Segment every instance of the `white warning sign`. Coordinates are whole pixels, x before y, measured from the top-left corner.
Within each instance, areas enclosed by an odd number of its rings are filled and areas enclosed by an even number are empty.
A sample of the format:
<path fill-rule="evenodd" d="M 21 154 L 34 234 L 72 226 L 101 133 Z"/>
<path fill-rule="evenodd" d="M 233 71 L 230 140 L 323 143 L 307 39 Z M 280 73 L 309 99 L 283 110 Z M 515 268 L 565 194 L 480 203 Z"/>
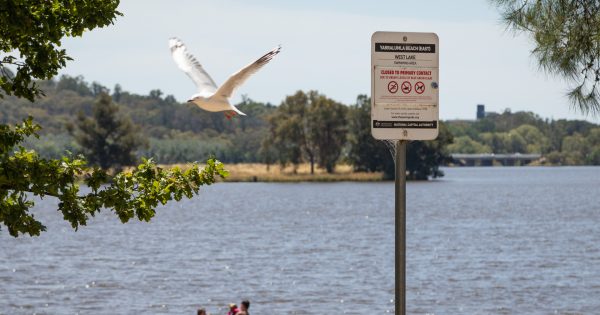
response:
<path fill-rule="evenodd" d="M 401 102 L 415 104 L 438 104 L 438 95 L 437 91 L 438 87 L 438 73 L 437 69 L 419 69 L 400 67 L 375 67 L 375 102 L 380 103 L 392 102 L 394 103 Z"/>
<path fill-rule="evenodd" d="M 419 33 L 377 32 L 372 35 L 372 107 L 372 135 L 377 139 L 428 140 L 435 139 L 438 133 L 439 109 L 439 41 L 437 35 L 433 33 Z"/>

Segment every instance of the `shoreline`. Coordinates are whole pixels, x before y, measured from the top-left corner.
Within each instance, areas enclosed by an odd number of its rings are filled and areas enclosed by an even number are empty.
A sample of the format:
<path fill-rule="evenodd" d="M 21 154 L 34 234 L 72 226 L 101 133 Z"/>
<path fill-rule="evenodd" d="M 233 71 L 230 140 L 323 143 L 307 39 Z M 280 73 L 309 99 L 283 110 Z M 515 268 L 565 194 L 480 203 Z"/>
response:
<path fill-rule="evenodd" d="M 278 164 L 271 165 L 267 168 L 267 164 L 257 163 L 224 163 L 229 175 L 226 179 L 218 179 L 218 182 L 273 182 L 288 183 L 311 182 L 374 182 L 393 181 L 393 179 L 388 180 L 383 178 L 383 172 L 353 172 L 352 165 L 340 164 L 336 166 L 334 173 L 329 174 L 323 169 L 315 167 L 314 174 L 310 174 L 310 165 L 307 163 L 303 163 L 298 166 L 295 173 L 291 164 L 282 169 Z M 525 166 L 501 166 L 497 165 L 489 166 L 459 166 L 453 165 L 443 166 L 443 168 L 493 168 L 516 167 L 532 167 L 536 168 L 551 167 L 569 167 L 564 165 L 545 165 L 533 163 Z M 164 164 L 158 166 L 165 168 L 178 167 L 185 170 L 190 164 Z"/>
<path fill-rule="evenodd" d="M 225 179 L 219 179 L 219 182 L 318 182 L 339 182 L 343 181 L 366 182 L 384 181 L 383 176 L 383 172 L 353 172 L 352 165 L 340 164 L 336 166 L 334 173 L 329 174 L 323 169 L 318 168 L 315 164 L 314 174 L 310 174 L 310 164 L 306 163 L 300 164 L 295 172 L 291 165 L 281 168 L 278 164 L 267 166 L 266 164 L 256 163 L 239 163 L 233 164 L 224 163 L 226 171 L 229 171 L 229 176 Z M 171 165 L 161 165 L 161 167 L 179 167 L 185 170 L 186 164 L 175 164 Z"/>
<path fill-rule="evenodd" d="M 310 164 L 306 163 L 300 164 L 295 173 L 292 165 L 282 168 L 278 165 L 271 165 L 267 168 L 267 164 L 253 163 L 241 163 L 239 164 L 225 164 L 225 168 L 230 172 L 229 176 L 222 181 L 227 182 L 322 182 L 338 182 L 343 181 L 364 182 L 383 181 L 383 172 L 353 172 L 352 166 L 341 164 L 335 167 L 334 173 L 329 174 L 323 169 L 318 168 L 315 164 L 314 174 L 310 174 Z"/>

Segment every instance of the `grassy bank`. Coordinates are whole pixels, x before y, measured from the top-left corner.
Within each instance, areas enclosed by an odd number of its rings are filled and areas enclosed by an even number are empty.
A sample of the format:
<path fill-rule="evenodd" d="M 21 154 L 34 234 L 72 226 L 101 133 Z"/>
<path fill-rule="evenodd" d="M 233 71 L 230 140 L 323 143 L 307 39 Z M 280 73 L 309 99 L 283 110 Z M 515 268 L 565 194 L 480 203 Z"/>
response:
<path fill-rule="evenodd" d="M 293 167 L 289 166 L 283 169 L 278 165 L 272 165 L 267 169 L 266 164 L 226 164 L 226 169 L 230 171 L 230 176 L 226 181 L 240 182 L 247 181 L 276 182 L 292 182 L 315 181 L 325 182 L 328 181 L 378 181 L 382 180 L 382 173 L 378 172 L 376 173 L 354 172 L 351 166 L 347 165 L 338 165 L 334 173 L 328 174 L 325 170 L 320 169 L 315 166 L 315 170 L 314 174 L 310 174 L 310 164 L 300 164 L 295 173 Z"/>
<path fill-rule="evenodd" d="M 374 172 L 370 173 L 364 172 L 353 172 L 351 165 L 338 165 L 333 174 L 328 174 L 324 169 L 320 169 L 315 166 L 315 170 L 314 174 L 310 174 L 310 165 L 307 163 L 299 165 L 295 172 L 293 167 L 289 166 L 283 169 L 278 165 L 271 165 L 268 169 L 266 164 L 252 163 L 229 164 L 225 162 L 225 167 L 230 173 L 229 177 L 224 181 L 229 182 L 322 182 L 345 181 L 381 181 L 383 176 L 382 172 Z M 176 165 L 184 169 L 186 164 Z"/>

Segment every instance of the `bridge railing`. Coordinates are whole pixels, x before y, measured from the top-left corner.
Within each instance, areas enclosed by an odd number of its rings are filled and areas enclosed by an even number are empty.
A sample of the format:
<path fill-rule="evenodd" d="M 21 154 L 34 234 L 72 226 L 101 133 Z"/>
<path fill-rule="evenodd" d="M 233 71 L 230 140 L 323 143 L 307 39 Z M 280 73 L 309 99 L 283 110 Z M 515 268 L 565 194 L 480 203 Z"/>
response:
<path fill-rule="evenodd" d="M 490 166 L 494 165 L 494 162 L 507 166 L 526 165 L 532 162 L 540 159 L 542 155 L 538 153 L 531 153 L 523 154 L 519 153 L 501 154 L 488 153 L 474 154 L 452 153 L 451 156 L 456 164 L 466 166 L 474 166 L 478 165 L 483 166 Z"/>

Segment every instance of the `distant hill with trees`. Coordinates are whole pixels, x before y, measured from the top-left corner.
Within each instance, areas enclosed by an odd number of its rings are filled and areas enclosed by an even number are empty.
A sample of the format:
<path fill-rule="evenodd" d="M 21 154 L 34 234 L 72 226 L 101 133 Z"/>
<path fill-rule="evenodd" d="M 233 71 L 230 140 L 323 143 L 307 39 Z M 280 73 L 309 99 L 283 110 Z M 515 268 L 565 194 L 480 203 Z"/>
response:
<path fill-rule="evenodd" d="M 62 76 L 58 79 L 37 82 L 46 95 L 33 103 L 23 99 L 8 97 L 0 101 L 0 123 L 15 123 L 30 115 L 43 127 L 39 139 L 31 138 L 27 140 L 27 146 L 50 158 L 59 158 L 67 151 L 74 153 L 86 152 L 69 131 L 69 126 L 78 120 L 93 116 L 93 106 L 103 93 L 108 93 L 119 108 L 119 115 L 129 117 L 147 139 L 148 145 L 137 151 L 137 156 L 152 158 L 158 163 L 168 164 L 201 161 L 213 156 L 226 163 L 260 163 L 286 165 L 312 162 L 314 167 L 320 167 L 329 172 L 334 171 L 336 164 L 342 162 L 353 165 L 357 171 L 383 171 L 387 177 L 393 177 L 393 161 L 387 147 L 370 136 L 369 113 L 370 100 L 365 96 L 358 96 L 356 104 L 345 105 L 328 98 L 316 91 L 299 91 L 287 97 L 279 106 L 258 102 L 246 97 L 237 106 L 248 115 L 227 120 L 222 113 L 211 113 L 198 109 L 194 104 L 178 103 L 172 95 L 165 95 L 161 90 L 151 90 L 148 95 L 140 95 L 127 92 L 119 84 L 111 89 L 96 82 L 88 83 L 81 77 Z M 410 143 L 407 168 L 411 178 L 425 179 L 429 177 L 444 176 L 438 167 L 449 160 L 445 147 L 451 142 L 451 136 L 442 126 L 442 141 Z M 370 152 L 370 147 L 377 148 L 377 152 Z M 434 152 L 435 158 L 427 157 Z"/>
<path fill-rule="evenodd" d="M 158 163 L 168 164 L 201 161 L 213 156 L 226 163 L 260 163 L 286 165 L 296 165 L 305 162 L 332 172 L 338 162 L 350 163 L 358 171 L 383 171 L 388 178 L 393 178 L 394 164 L 388 149 L 383 143 L 372 139 L 370 129 L 370 97 L 359 95 L 355 104 L 347 105 L 341 104 L 316 91 L 299 91 L 290 95 L 278 105 L 258 102 L 246 97 L 236 106 L 249 115 L 228 120 L 222 113 L 211 113 L 198 109 L 194 104 L 180 103 L 171 95 L 165 95 L 159 90 L 152 90 L 146 96 L 128 92 L 118 85 L 110 89 L 96 82 L 88 83 L 81 77 L 62 76 L 58 79 L 38 82 L 39 86 L 47 95 L 33 103 L 21 98 L 6 97 L 0 101 L 0 123 L 15 123 L 30 115 L 43 127 L 40 138 L 28 138 L 27 146 L 36 150 L 44 157 L 59 158 L 67 151 L 77 154 L 86 152 L 67 129 L 79 120 L 93 117 L 95 104 L 103 94 L 109 94 L 119 109 L 117 114 L 132 121 L 146 138 L 135 141 L 146 143 L 135 153 L 139 157 L 151 157 Z M 453 120 L 440 123 L 440 137 L 437 141 L 413 142 L 409 144 L 407 163 L 410 179 L 444 176 L 438 167 L 450 162 L 449 153 L 541 153 L 546 163 L 553 165 L 600 165 L 600 126 L 583 120 L 546 120 L 531 112 L 513 112 L 507 110 L 502 113 L 488 113 L 484 118 L 475 120 Z"/>
<path fill-rule="evenodd" d="M 203 161 L 213 156 L 226 163 L 263 163 L 271 165 L 297 165 L 301 163 L 310 163 L 331 172 L 339 162 L 351 164 L 358 171 L 383 171 L 389 179 L 393 177 L 394 165 L 388 149 L 383 143 L 373 140 L 370 134 L 370 97 L 359 95 L 355 104 L 341 104 L 316 91 L 296 91 L 277 105 L 258 102 L 246 97 L 236 106 L 249 115 L 228 120 L 222 113 L 210 113 L 199 109 L 193 104 L 177 102 L 175 98 L 156 89 L 143 96 L 128 92 L 118 85 L 111 89 L 96 82 L 88 83 L 81 77 L 63 76 L 57 79 L 38 82 L 39 87 L 47 95 L 33 103 L 26 100 L 9 96 L 0 101 L 0 123 L 16 123 L 31 114 L 42 127 L 39 139 L 29 138 L 26 145 L 48 158 L 60 158 L 67 151 L 77 154 L 86 152 L 69 131 L 69 126 L 93 116 L 95 105 L 103 93 L 107 93 L 118 107 L 118 115 L 130 119 L 148 141 L 135 152 L 138 157 L 151 157 L 158 163 L 167 164 Z M 550 165 L 567 165 L 600 164 L 600 126 L 586 121 L 574 120 L 548 120 L 530 112 L 512 112 L 508 110 L 500 114 L 490 113 L 483 119 L 446 121 L 440 124 L 440 136 L 436 141 L 410 142 L 407 157 L 407 168 L 411 179 L 444 176 L 439 167 L 451 162 L 449 153 L 541 153 Z"/>
<path fill-rule="evenodd" d="M 457 120 L 445 122 L 454 137 L 454 142 L 448 146 L 448 150 L 452 153 L 539 153 L 543 155 L 545 163 L 553 165 L 600 165 L 600 126 L 584 120 L 568 120 L 564 119 L 554 120 L 544 119 L 531 112 L 513 112 L 506 110 L 502 113 L 489 113 L 483 118 L 471 121 Z"/>

